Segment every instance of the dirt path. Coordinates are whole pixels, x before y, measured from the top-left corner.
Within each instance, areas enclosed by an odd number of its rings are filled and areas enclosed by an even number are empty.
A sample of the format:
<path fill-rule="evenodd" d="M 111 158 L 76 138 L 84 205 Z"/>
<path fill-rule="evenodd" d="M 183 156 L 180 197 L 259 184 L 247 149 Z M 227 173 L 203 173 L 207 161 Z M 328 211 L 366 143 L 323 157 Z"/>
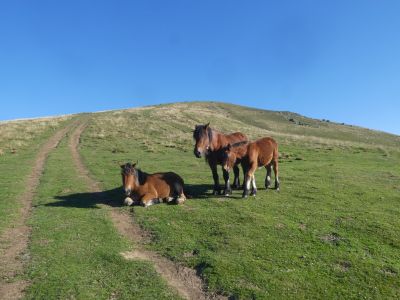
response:
<path fill-rule="evenodd" d="M 132 221 L 132 216 L 128 213 L 123 212 L 117 208 L 103 205 L 109 209 L 111 218 L 118 231 L 124 236 L 130 239 L 136 247 L 136 251 L 120 253 L 126 259 L 141 259 L 151 261 L 154 265 L 156 270 L 160 276 L 164 278 L 168 285 L 177 291 L 182 298 L 189 299 L 225 299 L 227 298 L 217 295 L 206 294 L 202 280 L 197 276 L 195 270 L 175 264 L 167 259 L 156 254 L 156 253 L 146 250 L 141 247 L 144 241 L 146 234 L 139 226 Z M 81 135 L 87 124 L 80 124 L 74 131 L 70 137 L 70 149 L 77 169 L 82 179 L 86 182 L 92 193 L 99 193 L 98 197 L 102 197 L 100 193 L 102 190 L 99 183 L 92 179 L 87 169 L 83 163 L 78 150 Z M 100 199 L 102 203 L 106 199 Z"/>
<path fill-rule="evenodd" d="M 27 220 L 30 216 L 33 198 L 36 190 L 40 182 L 40 178 L 43 172 L 46 160 L 49 154 L 59 143 L 71 128 L 76 125 L 76 121 L 59 130 L 52 136 L 48 140 L 40 149 L 33 164 L 33 168 L 25 183 L 25 191 L 18 199 L 22 204 L 19 214 L 20 217 L 13 223 L 11 228 L 5 230 L 0 239 L 0 299 L 18 299 L 23 296 L 23 292 L 29 283 L 17 277 L 22 274 L 25 263 L 29 258 L 29 254 L 27 252 L 27 248 L 31 229 L 27 224 Z"/>

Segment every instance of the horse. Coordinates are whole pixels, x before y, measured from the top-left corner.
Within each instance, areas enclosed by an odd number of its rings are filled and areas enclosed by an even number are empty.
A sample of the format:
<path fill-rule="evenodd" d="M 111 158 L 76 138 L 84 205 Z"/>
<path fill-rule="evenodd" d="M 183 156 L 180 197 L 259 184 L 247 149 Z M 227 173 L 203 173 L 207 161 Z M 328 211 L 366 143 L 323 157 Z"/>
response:
<path fill-rule="evenodd" d="M 228 134 L 224 134 L 211 128 L 210 129 L 209 123 L 204 125 L 196 125 L 193 133 L 193 137 L 195 141 L 194 150 L 194 155 L 199 158 L 204 155 L 212 172 L 214 182 L 213 193 L 215 195 L 221 194 L 221 188 L 219 184 L 219 178 L 217 170 L 217 165 L 222 165 L 223 155 L 223 149 L 230 143 L 234 143 L 242 141 L 247 141 L 247 137 L 243 133 L 239 132 Z M 223 193 L 226 196 L 230 195 L 232 191 L 229 180 L 229 172 L 222 168 L 225 185 Z M 239 188 L 239 169 L 237 165 L 241 162 L 239 161 L 233 166 L 234 176 L 233 188 Z"/>
<path fill-rule="evenodd" d="M 127 163 L 120 166 L 121 170 L 123 189 L 128 198 L 131 194 L 134 202 L 129 204 L 138 204 L 147 207 L 151 205 L 163 202 L 166 202 L 170 204 L 181 204 L 187 199 L 183 191 L 184 185 L 184 181 L 180 176 L 173 172 L 169 172 L 149 174 L 142 171 L 136 167 L 136 164 Z"/>
<path fill-rule="evenodd" d="M 280 185 L 278 171 L 278 159 L 279 155 L 278 150 L 278 145 L 274 139 L 269 137 L 265 137 L 253 142 L 244 143 L 228 144 L 224 149 L 224 153 L 223 166 L 226 171 L 229 171 L 238 161 L 239 159 L 245 172 L 245 185 L 242 197 L 247 197 L 250 189 L 250 184 L 252 187 L 251 195 L 255 196 L 257 192 L 256 184 L 254 174 L 258 167 L 265 167 L 267 170 L 267 174 L 265 180 L 265 188 L 268 189 L 271 184 L 271 167 L 273 167 L 275 178 L 275 188 L 278 192 L 280 189 Z"/>

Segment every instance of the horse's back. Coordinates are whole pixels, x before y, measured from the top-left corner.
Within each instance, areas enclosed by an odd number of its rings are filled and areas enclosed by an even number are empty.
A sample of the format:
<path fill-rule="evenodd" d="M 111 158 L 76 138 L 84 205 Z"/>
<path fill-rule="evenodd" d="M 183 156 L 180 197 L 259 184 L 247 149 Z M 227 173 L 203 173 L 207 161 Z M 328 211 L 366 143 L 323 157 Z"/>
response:
<path fill-rule="evenodd" d="M 247 141 L 248 140 L 247 136 L 240 132 L 236 132 L 229 134 L 225 135 L 225 137 L 227 140 L 227 144 L 229 143 L 231 144 L 243 141 Z M 225 146 L 227 145 L 222 145 Z"/>
<path fill-rule="evenodd" d="M 273 138 L 269 137 L 266 137 L 259 139 L 255 141 L 255 142 L 259 148 L 265 148 L 263 149 L 270 148 L 272 149 L 277 148 L 277 143 Z"/>
<path fill-rule="evenodd" d="M 149 178 L 150 182 L 159 193 L 163 194 L 163 197 L 168 196 L 180 195 L 183 191 L 184 183 L 183 179 L 177 174 L 173 172 L 161 172 L 159 173 L 155 173 L 150 175 Z"/>
<path fill-rule="evenodd" d="M 278 145 L 276 141 L 272 138 L 270 137 L 266 137 L 255 141 L 255 142 L 249 144 L 248 149 L 248 155 L 255 159 L 257 157 L 258 164 L 260 165 L 264 165 L 269 163 L 273 158 L 277 158 L 278 154 Z"/>
<path fill-rule="evenodd" d="M 159 178 L 166 181 L 178 181 L 183 183 L 183 179 L 177 174 L 173 172 L 162 172 L 158 173 L 152 174 L 155 175 Z"/>

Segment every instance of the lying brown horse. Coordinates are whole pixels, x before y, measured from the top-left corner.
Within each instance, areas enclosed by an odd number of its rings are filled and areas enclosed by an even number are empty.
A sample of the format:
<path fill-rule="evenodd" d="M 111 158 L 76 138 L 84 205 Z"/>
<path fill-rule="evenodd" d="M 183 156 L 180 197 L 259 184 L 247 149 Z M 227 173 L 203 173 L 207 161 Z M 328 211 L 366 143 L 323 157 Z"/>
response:
<path fill-rule="evenodd" d="M 221 189 L 219 183 L 219 178 L 217 170 L 217 165 L 222 165 L 224 151 L 223 150 L 227 145 L 242 141 L 247 141 L 247 137 L 243 133 L 237 132 L 226 135 L 210 128 L 209 123 L 205 125 L 196 125 L 193 133 L 193 137 L 195 141 L 194 151 L 195 157 L 200 158 L 204 154 L 212 172 L 214 183 L 213 194 L 216 195 L 221 193 Z M 229 171 L 222 169 L 225 182 L 224 195 L 228 195 L 232 192 L 229 180 Z M 234 182 L 233 184 L 234 188 L 239 188 L 239 173 L 238 162 L 233 166 L 234 174 Z"/>
<path fill-rule="evenodd" d="M 275 189 L 279 191 L 278 159 L 279 156 L 278 151 L 278 145 L 275 140 L 269 137 L 262 138 L 254 142 L 230 144 L 224 148 L 224 154 L 223 165 L 224 169 L 228 171 L 240 160 L 243 168 L 245 171 L 245 185 L 243 193 L 243 197 L 247 197 L 251 186 L 252 186 L 252 190 L 251 195 L 256 195 L 257 191 L 254 173 L 258 167 L 266 167 L 267 171 L 265 182 L 266 189 L 270 188 L 271 174 L 271 167 L 273 167 L 275 175 Z"/>
<path fill-rule="evenodd" d="M 125 165 L 121 165 L 121 169 L 123 188 L 127 196 L 132 196 L 134 204 L 139 204 L 146 207 L 158 203 L 163 202 L 179 204 L 183 203 L 186 199 L 183 191 L 184 183 L 183 179 L 175 173 L 171 172 L 148 174 L 139 169 L 135 168 L 136 164 L 125 163 Z"/>

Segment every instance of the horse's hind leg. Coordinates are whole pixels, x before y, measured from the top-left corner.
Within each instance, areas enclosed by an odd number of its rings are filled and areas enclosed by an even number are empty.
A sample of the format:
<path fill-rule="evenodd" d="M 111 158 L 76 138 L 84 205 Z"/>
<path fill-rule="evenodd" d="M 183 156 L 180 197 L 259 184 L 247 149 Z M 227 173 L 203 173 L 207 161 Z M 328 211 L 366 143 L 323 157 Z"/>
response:
<path fill-rule="evenodd" d="M 268 189 L 271 185 L 271 179 L 272 167 L 272 163 L 270 163 L 265 167 L 267 171 L 267 172 L 265 180 L 265 188 Z"/>
<path fill-rule="evenodd" d="M 251 181 L 251 178 L 248 173 L 246 173 L 245 178 L 244 187 L 242 196 L 243 198 L 247 198 L 249 194 L 250 185 Z"/>
<path fill-rule="evenodd" d="M 223 175 L 225 183 L 224 194 L 225 196 L 229 196 L 232 192 L 231 186 L 230 185 L 229 176 L 229 172 L 227 171 L 223 168 L 222 171 L 223 171 Z"/>
<path fill-rule="evenodd" d="M 273 166 L 275 177 L 275 188 L 278 192 L 280 189 L 279 174 L 278 161 L 276 158 L 273 162 Z"/>
<path fill-rule="evenodd" d="M 236 164 L 233 168 L 234 176 L 233 188 L 235 189 L 239 189 L 240 187 L 239 172 L 239 168 Z"/>
<path fill-rule="evenodd" d="M 180 195 L 175 198 L 175 203 L 177 204 L 181 204 L 185 202 L 186 201 L 186 197 L 183 192 L 180 194 Z"/>
<path fill-rule="evenodd" d="M 243 173 L 243 183 L 241 188 L 244 190 L 246 185 L 246 180 L 245 176 L 247 172 L 247 169 L 248 167 L 244 161 L 242 161 L 241 164 L 242 169 Z"/>
<path fill-rule="evenodd" d="M 255 179 L 254 173 L 251 180 L 252 188 L 252 192 L 249 194 L 252 196 L 256 196 L 257 191 Z"/>
<path fill-rule="evenodd" d="M 183 182 L 176 182 L 174 185 L 174 195 L 172 198 L 173 201 L 169 201 L 168 203 L 181 204 L 185 202 L 186 198 L 183 191 Z"/>

